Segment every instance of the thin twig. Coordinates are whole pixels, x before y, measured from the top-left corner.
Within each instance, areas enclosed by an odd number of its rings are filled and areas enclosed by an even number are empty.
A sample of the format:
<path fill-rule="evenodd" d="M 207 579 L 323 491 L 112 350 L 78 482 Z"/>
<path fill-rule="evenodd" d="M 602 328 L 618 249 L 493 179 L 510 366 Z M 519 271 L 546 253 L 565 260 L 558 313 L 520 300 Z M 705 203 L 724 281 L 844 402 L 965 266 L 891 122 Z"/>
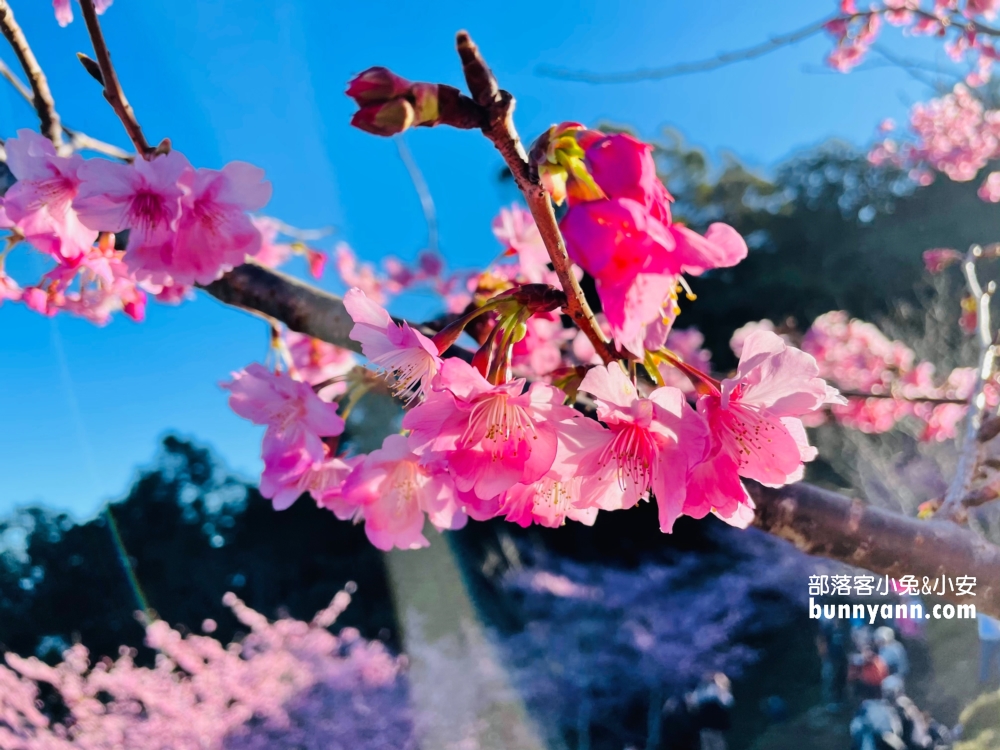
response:
<path fill-rule="evenodd" d="M 894 12 L 889 8 L 879 8 L 846 15 L 839 15 L 811 23 L 797 30 L 771 38 L 764 42 L 745 48 L 723 53 L 703 60 L 673 64 L 668 66 L 611 73 L 602 73 L 543 65 L 536 68 L 536 74 L 545 77 L 594 84 L 620 84 L 663 79 L 702 72 L 707 72 L 733 64 L 759 58 L 784 47 L 798 43 L 824 30 L 829 24 L 837 22 L 851 22 L 872 16 Z M 953 28 L 963 32 L 995 37 L 1000 36 L 1000 30 L 957 14 L 941 17 L 925 10 L 910 10 L 915 15 L 940 22 L 944 28 Z"/>
<path fill-rule="evenodd" d="M 111 60 L 111 56 L 105 41 L 94 4 L 94 0 L 79 0 L 82 13 L 94 48 L 95 58 L 100 69 L 104 84 L 104 96 L 111 105 L 125 129 L 138 154 L 148 159 L 157 151 L 149 146 L 133 111 L 126 98 Z"/>
<path fill-rule="evenodd" d="M 673 77 L 714 70 L 732 64 L 758 58 L 783 47 L 802 41 L 822 31 L 827 24 L 839 17 L 835 17 L 811 23 L 795 31 L 771 38 L 765 42 L 743 49 L 722 53 L 714 57 L 697 61 L 681 63 L 657 68 L 650 68 L 614 73 L 601 73 L 563 68 L 543 65 L 536 68 L 536 73 L 542 77 L 595 84 L 617 84 L 653 80 L 661 80 Z"/>
<path fill-rule="evenodd" d="M 609 363 L 619 358 L 618 354 L 605 338 L 574 274 L 564 241 L 560 232 L 551 201 L 537 174 L 532 170 L 513 123 L 514 97 L 508 92 L 500 89 L 491 71 L 466 31 L 457 34 L 456 45 L 463 64 L 463 69 L 472 98 L 488 112 L 487 124 L 483 126 L 483 131 L 503 157 L 525 199 L 567 298 L 566 312 L 589 339 L 604 362 Z"/>
<path fill-rule="evenodd" d="M 861 391 L 841 390 L 839 394 L 847 398 L 878 399 L 891 399 L 911 403 L 925 403 L 935 405 L 943 405 L 947 404 L 962 405 L 969 405 L 969 399 L 955 398 L 927 397 L 906 397 L 891 393 L 873 393 Z"/>
<path fill-rule="evenodd" d="M 393 139 L 396 144 L 400 158 L 407 170 L 419 198 L 427 226 L 428 236 L 427 250 L 437 253 L 439 248 L 438 227 L 435 206 L 432 195 L 421 171 L 412 154 L 406 142 L 403 134 L 397 134 Z"/>
<path fill-rule="evenodd" d="M 973 245 L 968 252 L 962 266 L 968 288 L 977 303 L 977 342 L 979 346 L 979 359 L 975 383 L 972 395 L 955 475 L 948 489 L 943 502 L 936 515 L 945 518 L 956 518 L 960 513 L 962 502 L 966 496 L 975 470 L 980 444 L 977 438 L 985 405 L 984 385 L 993 373 L 995 354 L 991 324 L 990 303 L 994 288 L 992 282 L 984 291 L 979 282 L 976 270 L 976 262 L 983 252 L 979 245 Z"/>
<path fill-rule="evenodd" d="M 15 20 L 13 12 L 6 0 L 0 0 L 0 30 L 11 45 L 30 83 L 32 93 L 31 100 L 40 120 L 42 133 L 50 140 L 59 152 L 63 147 L 63 130 L 47 80 L 36 59 L 21 29 Z"/>
<path fill-rule="evenodd" d="M 72 129 L 68 126 L 62 125 L 63 130 L 70 140 L 70 145 L 73 150 L 88 150 L 128 162 L 133 160 L 133 155 L 121 148 L 93 138 L 79 131 Z M 27 85 L 0 59 L 0 76 L 6 79 L 29 104 L 33 104 L 33 95 Z"/>

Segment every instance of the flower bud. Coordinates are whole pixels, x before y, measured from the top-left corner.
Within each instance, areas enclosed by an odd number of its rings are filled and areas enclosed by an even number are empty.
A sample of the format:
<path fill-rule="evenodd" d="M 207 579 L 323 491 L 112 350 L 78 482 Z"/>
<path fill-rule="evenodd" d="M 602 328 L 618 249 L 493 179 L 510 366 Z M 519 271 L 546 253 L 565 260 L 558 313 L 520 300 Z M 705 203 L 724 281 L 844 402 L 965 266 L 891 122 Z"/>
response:
<path fill-rule="evenodd" d="M 529 159 L 535 167 L 544 186 L 556 204 L 560 205 L 569 197 L 581 202 L 601 199 L 607 197 L 589 173 L 585 160 L 585 148 L 604 136 L 600 132 L 589 130 L 578 123 L 567 122 L 553 126 L 535 141 L 530 151 Z"/>
<path fill-rule="evenodd" d="M 415 116 L 414 109 L 410 102 L 400 96 L 385 102 L 367 105 L 360 108 L 352 117 L 351 124 L 360 129 L 375 135 L 384 136 L 390 136 L 403 132 L 414 124 Z"/>
<path fill-rule="evenodd" d="M 385 67 L 376 66 L 368 69 L 358 75 L 350 81 L 346 93 L 360 105 L 384 102 L 403 95 L 408 91 L 411 85 L 409 81 L 393 73 Z"/>

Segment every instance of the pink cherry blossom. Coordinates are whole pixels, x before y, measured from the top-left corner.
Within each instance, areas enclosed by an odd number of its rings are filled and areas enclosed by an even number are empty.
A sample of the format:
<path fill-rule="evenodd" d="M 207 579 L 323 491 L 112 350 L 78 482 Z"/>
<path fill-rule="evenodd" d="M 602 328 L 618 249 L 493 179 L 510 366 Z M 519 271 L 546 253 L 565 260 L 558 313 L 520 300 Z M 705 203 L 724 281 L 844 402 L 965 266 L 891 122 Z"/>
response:
<path fill-rule="evenodd" d="M 262 496 L 271 500 L 275 510 L 284 510 L 291 506 L 300 496 L 308 492 L 320 507 L 325 507 L 339 499 L 342 486 L 357 461 L 326 455 L 318 461 L 307 449 L 304 443 L 289 443 L 270 434 L 266 434 L 262 446 L 262 456 L 265 467 L 261 477 L 259 489 Z"/>
<path fill-rule="evenodd" d="M 458 528 L 465 524 L 465 515 L 458 508 L 453 484 L 447 475 L 421 464 L 421 458 L 410 450 L 407 439 L 401 435 L 389 435 L 381 448 L 371 452 L 353 470 L 343 487 L 342 506 L 357 508 L 364 521 L 366 534 L 373 545 L 385 551 L 392 548 L 413 549 L 428 546 L 429 542 L 423 534 L 426 515 L 437 528 Z"/>
<path fill-rule="evenodd" d="M 697 407 L 709 424 L 713 438 L 713 452 L 723 457 L 716 465 L 717 476 L 722 476 L 722 470 L 736 468 L 736 473 L 769 486 L 778 486 L 801 479 L 805 462 L 815 457 L 817 451 L 809 445 L 800 417 L 815 411 L 828 403 L 847 403 L 819 375 L 819 368 L 814 358 L 802 351 L 789 346 L 773 332 L 758 329 L 745 339 L 739 366 L 734 377 L 723 380 L 719 389 L 700 397 Z"/>
<path fill-rule="evenodd" d="M 505 493 L 500 511 L 508 520 L 526 528 L 533 523 L 552 528 L 562 526 L 568 518 L 590 526 L 595 522 L 599 509 L 584 488 L 585 478 L 581 476 L 562 478 L 548 476 L 531 484 L 517 484 Z"/>
<path fill-rule="evenodd" d="M 542 478 L 553 468 L 560 442 L 582 416 L 563 404 L 565 393 L 537 381 L 524 393 L 525 380 L 521 379 L 493 386 L 475 368 L 460 359 L 446 359 L 433 388 L 422 403 L 404 416 L 403 427 L 412 431 L 410 439 L 413 450 L 423 456 L 425 462 L 443 462 L 450 471 L 459 491 L 473 491 L 478 498 L 485 500 L 495 497 L 516 484 L 530 484 Z"/>
<path fill-rule="evenodd" d="M 158 265 L 152 258 L 146 261 L 144 268 L 154 273 L 159 272 L 170 276 L 174 284 L 208 284 L 259 251 L 262 237 L 246 212 L 261 209 L 270 200 L 271 184 L 263 179 L 264 171 L 243 162 L 231 162 L 220 171 L 204 169 L 185 175 L 184 186 L 187 190 L 181 202 L 182 211 L 177 224 L 173 252 Z"/>
<path fill-rule="evenodd" d="M 181 211 L 181 199 L 185 191 L 180 182 L 183 175 L 191 170 L 190 164 L 180 152 L 173 151 L 150 161 L 138 158 L 133 165 L 98 159 L 86 161 L 78 170 L 81 182 L 73 205 L 85 226 L 98 231 L 117 232 L 130 229 L 126 261 L 139 279 L 161 285 L 171 284 L 174 280 L 171 266 L 174 249 L 174 237 Z"/>
<path fill-rule="evenodd" d="M 962 260 L 963 255 L 956 250 L 948 248 L 937 248 L 924 251 L 922 256 L 926 270 L 933 274 L 939 273 L 949 266 Z"/>
<path fill-rule="evenodd" d="M 549 256 L 533 218 L 527 210 L 517 204 L 513 204 L 509 209 L 501 208 L 492 225 L 493 232 L 498 241 L 511 253 L 516 254 L 518 262 L 520 275 L 529 283 L 544 283 L 544 277 L 550 260 Z"/>
<path fill-rule="evenodd" d="M 570 257 L 595 279 L 602 306 L 616 342 L 638 356 L 643 356 L 646 327 L 659 319 L 671 319 L 676 313 L 676 290 L 682 273 L 697 275 L 711 269 L 735 265 L 747 255 L 747 245 L 733 228 L 721 223 L 712 224 L 704 237 L 672 221 L 669 206 L 672 198 L 658 178 L 649 147 L 629 136 L 617 135 L 593 140 L 586 150 L 588 170 L 605 197 L 591 200 L 570 197 L 570 207 L 560 224 Z"/>
<path fill-rule="evenodd" d="M 657 497 L 661 532 L 670 533 L 675 521 L 682 513 L 691 471 L 704 459 L 708 445 L 707 429 L 703 419 L 687 404 L 681 391 L 672 387 L 661 387 L 652 391 L 647 399 L 640 396 L 618 362 L 592 368 L 583 379 L 579 389 L 594 396 L 598 418 L 608 429 L 576 430 L 573 436 L 580 446 L 571 462 L 592 486 L 604 507 L 614 507 L 616 496 L 620 498 L 620 507 L 628 509 L 651 492 Z"/>
<path fill-rule="evenodd" d="M 437 348 L 431 340 L 405 323 L 396 324 L 385 309 L 369 298 L 359 288 L 353 288 L 345 295 L 344 304 L 355 323 L 350 335 L 351 339 L 360 343 L 364 354 L 371 362 L 395 378 L 393 391 L 409 400 L 426 395 L 431 383 L 441 366 Z"/>
<path fill-rule="evenodd" d="M 265 439 L 270 439 L 275 453 L 283 447 L 303 447 L 308 455 L 315 460 L 324 459 L 325 453 L 322 438 L 341 435 L 345 424 L 337 412 L 337 404 L 321 401 L 310 384 L 295 380 L 285 372 L 274 372 L 258 363 L 254 363 L 234 374 L 232 380 L 221 385 L 230 392 L 229 405 L 238 415 L 256 424 L 268 426 Z"/>
<path fill-rule="evenodd" d="M 18 181 L 9 188 L 2 201 L 7 218 L 28 241 L 40 250 L 51 255 L 60 263 L 73 262 L 89 250 L 97 238 L 97 232 L 83 225 L 72 206 L 80 184 L 78 171 L 85 161 L 78 155 L 63 157 L 57 156 L 53 144 L 46 138 L 29 130 L 18 130 L 18 137 L 6 140 L 7 164 Z"/>

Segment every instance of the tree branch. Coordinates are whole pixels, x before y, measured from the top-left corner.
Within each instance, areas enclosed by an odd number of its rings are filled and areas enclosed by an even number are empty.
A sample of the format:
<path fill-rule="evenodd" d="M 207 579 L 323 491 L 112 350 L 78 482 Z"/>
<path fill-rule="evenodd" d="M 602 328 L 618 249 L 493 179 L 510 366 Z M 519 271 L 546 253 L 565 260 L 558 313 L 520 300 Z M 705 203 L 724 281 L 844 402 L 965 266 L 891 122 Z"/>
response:
<path fill-rule="evenodd" d="M 762 43 L 738 50 L 722 53 L 712 58 L 660 67 L 613 73 L 600 73 L 543 65 L 536 67 L 536 73 L 543 77 L 594 84 L 617 84 L 651 80 L 661 80 L 673 77 L 702 72 L 706 72 L 737 63 L 763 56 L 782 47 L 791 45 L 808 38 L 822 31 L 827 24 L 838 17 L 811 23 L 797 30 L 774 37 Z"/>
<path fill-rule="evenodd" d="M 288 275 L 248 261 L 229 272 L 219 279 L 201 288 L 222 302 L 238 308 L 261 314 L 285 324 L 289 329 L 361 354 L 360 344 L 349 337 L 355 323 L 346 310 L 341 298 Z M 472 353 L 461 347 L 453 346 L 443 355 L 471 361 Z M 413 328 L 430 337 L 436 332 L 421 324 L 407 323 Z M 393 317 L 398 325 L 406 321 Z"/>
<path fill-rule="evenodd" d="M 456 44 L 471 97 L 488 112 L 487 124 L 481 129 L 500 153 L 512 174 L 527 203 L 567 298 L 566 312 L 586 335 L 603 361 L 608 363 L 619 358 L 618 354 L 605 338 L 574 274 L 549 196 L 538 177 L 532 170 L 513 123 L 514 98 L 510 93 L 501 89 L 487 64 L 467 32 L 462 31 L 457 34 Z"/>
<path fill-rule="evenodd" d="M 976 604 L 977 610 L 1000 618 L 1000 548 L 986 541 L 976 534 L 953 523 L 944 521 L 922 521 L 867 505 L 859 501 L 804 483 L 778 488 L 769 488 L 750 482 L 744 482 L 757 505 L 754 526 L 790 542 L 807 554 L 829 558 L 895 578 L 911 575 L 933 579 L 945 576 L 972 576 L 976 578 L 975 596 L 956 597 L 952 591 L 942 594 L 945 598 L 964 604 Z"/>
<path fill-rule="evenodd" d="M 146 139 L 131 107 L 126 98 L 111 60 L 111 56 L 105 41 L 93 0 L 79 0 L 82 13 L 92 42 L 97 63 L 100 69 L 104 87 L 104 97 L 111 105 L 125 129 L 138 154 L 147 159 L 151 158 L 158 149 L 151 148 Z"/>
<path fill-rule="evenodd" d="M 0 0 L 0 30 L 11 45 L 30 83 L 32 92 L 31 100 L 39 118 L 42 132 L 53 144 L 58 152 L 63 148 L 63 130 L 47 80 L 36 59 L 20 27 L 15 20 L 13 12 L 6 0 Z M 25 93 L 21 84 L 21 94 Z M 12 78 L 4 74 L 13 83 Z"/>

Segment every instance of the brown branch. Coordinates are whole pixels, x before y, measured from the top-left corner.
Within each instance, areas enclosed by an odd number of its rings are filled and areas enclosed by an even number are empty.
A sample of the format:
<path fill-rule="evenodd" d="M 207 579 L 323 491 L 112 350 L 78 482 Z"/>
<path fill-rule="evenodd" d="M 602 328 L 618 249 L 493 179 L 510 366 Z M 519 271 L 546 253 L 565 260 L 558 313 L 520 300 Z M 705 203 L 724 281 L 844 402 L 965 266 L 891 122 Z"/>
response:
<path fill-rule="evenodd" d="M 513 123 L 514 97 L 508 92 L 500 89 L 490 69 L 466 31 L 457 34 L 456 44 L 470 93 L 475 101 L 488 111 L 488 119 L 482 130 L 500 153 L 511 172 L 528 205 L 567 298 L 566 313 L 571 317 L 578 328 L 583 331 L 605 363 L 614 361 L 620 357 L 605 338 L 576 278 L 547 192 L 532 169 Z"/>
<path fill-rule="evenodd" d="M 229 272 L 219 279 L 201 288 L 224 303 L 283 323 L 290 329 L 361 354 L 360 344 L 349 337 L 354 324 L 341 298 L 285 274 L 249 261 Z M 452 346 L 444 355 L 471 361 L 472 353 L 460 347 Z M 430 337 L 436 332 L 423 325 L 409 323 L 412 327 Z M 396 323 L 407 322 L 394 317 Z"/>
<path fill-rule="evenodd" d="M 21 29 L 15 20 L 13 12 L 6 0 L 0 0 L 0 30 L 11 45 L 30 83 L 32 92 L 31 100 L 40 120 L 42 133 L 51 141 L 58 151 L 63 147 L 62 127 L 47 80 L 36 59 Z"/>
<path fill-rule="evenodd" d="M 942 576 L 972 576 L 976 578 L 975 596 L 956 596 L 950 591 L 944 597 L 962 604 L 975 604 L 980 611 L 1000 618 L 1000 548 L 986 541 L 976 534 L 953 523 L 942 521 L 922 521 L 867 505 L 859 501 L 804 483 L 774 489 L 746 482 L 757 507 L 754 523 L 756 527 L 789 541 L 806 554 L 825 557 L 895 578 L 911 575 L 933 579 Z"/>
<path fill-rule="evenodd" d="M 151 148 L 146 139 L 131 107 L 126 98 L 111 60 L 111 56 L 105 41 L 94 4 L 94 0 L 78 0 L 94 49 L 95 57 L 103 79 L 105 98 L 111 105 L 126 131 L 138 154 L 147 159 L 151 158 L 158 149 Z"/>
<path fill-rule="evenodd" d="M 857 398 L 892 399 L 902 401 L 909 403 L 925 403 L 937 405 L 949 404 L 969 406 L 969 399 L 951 398 L 915 397 L 911 398 L 905 397 L 890 393 L 873 393 L 861 391 L 846 390 L 841 390 L 840 394 L 846 398 Z"/>

